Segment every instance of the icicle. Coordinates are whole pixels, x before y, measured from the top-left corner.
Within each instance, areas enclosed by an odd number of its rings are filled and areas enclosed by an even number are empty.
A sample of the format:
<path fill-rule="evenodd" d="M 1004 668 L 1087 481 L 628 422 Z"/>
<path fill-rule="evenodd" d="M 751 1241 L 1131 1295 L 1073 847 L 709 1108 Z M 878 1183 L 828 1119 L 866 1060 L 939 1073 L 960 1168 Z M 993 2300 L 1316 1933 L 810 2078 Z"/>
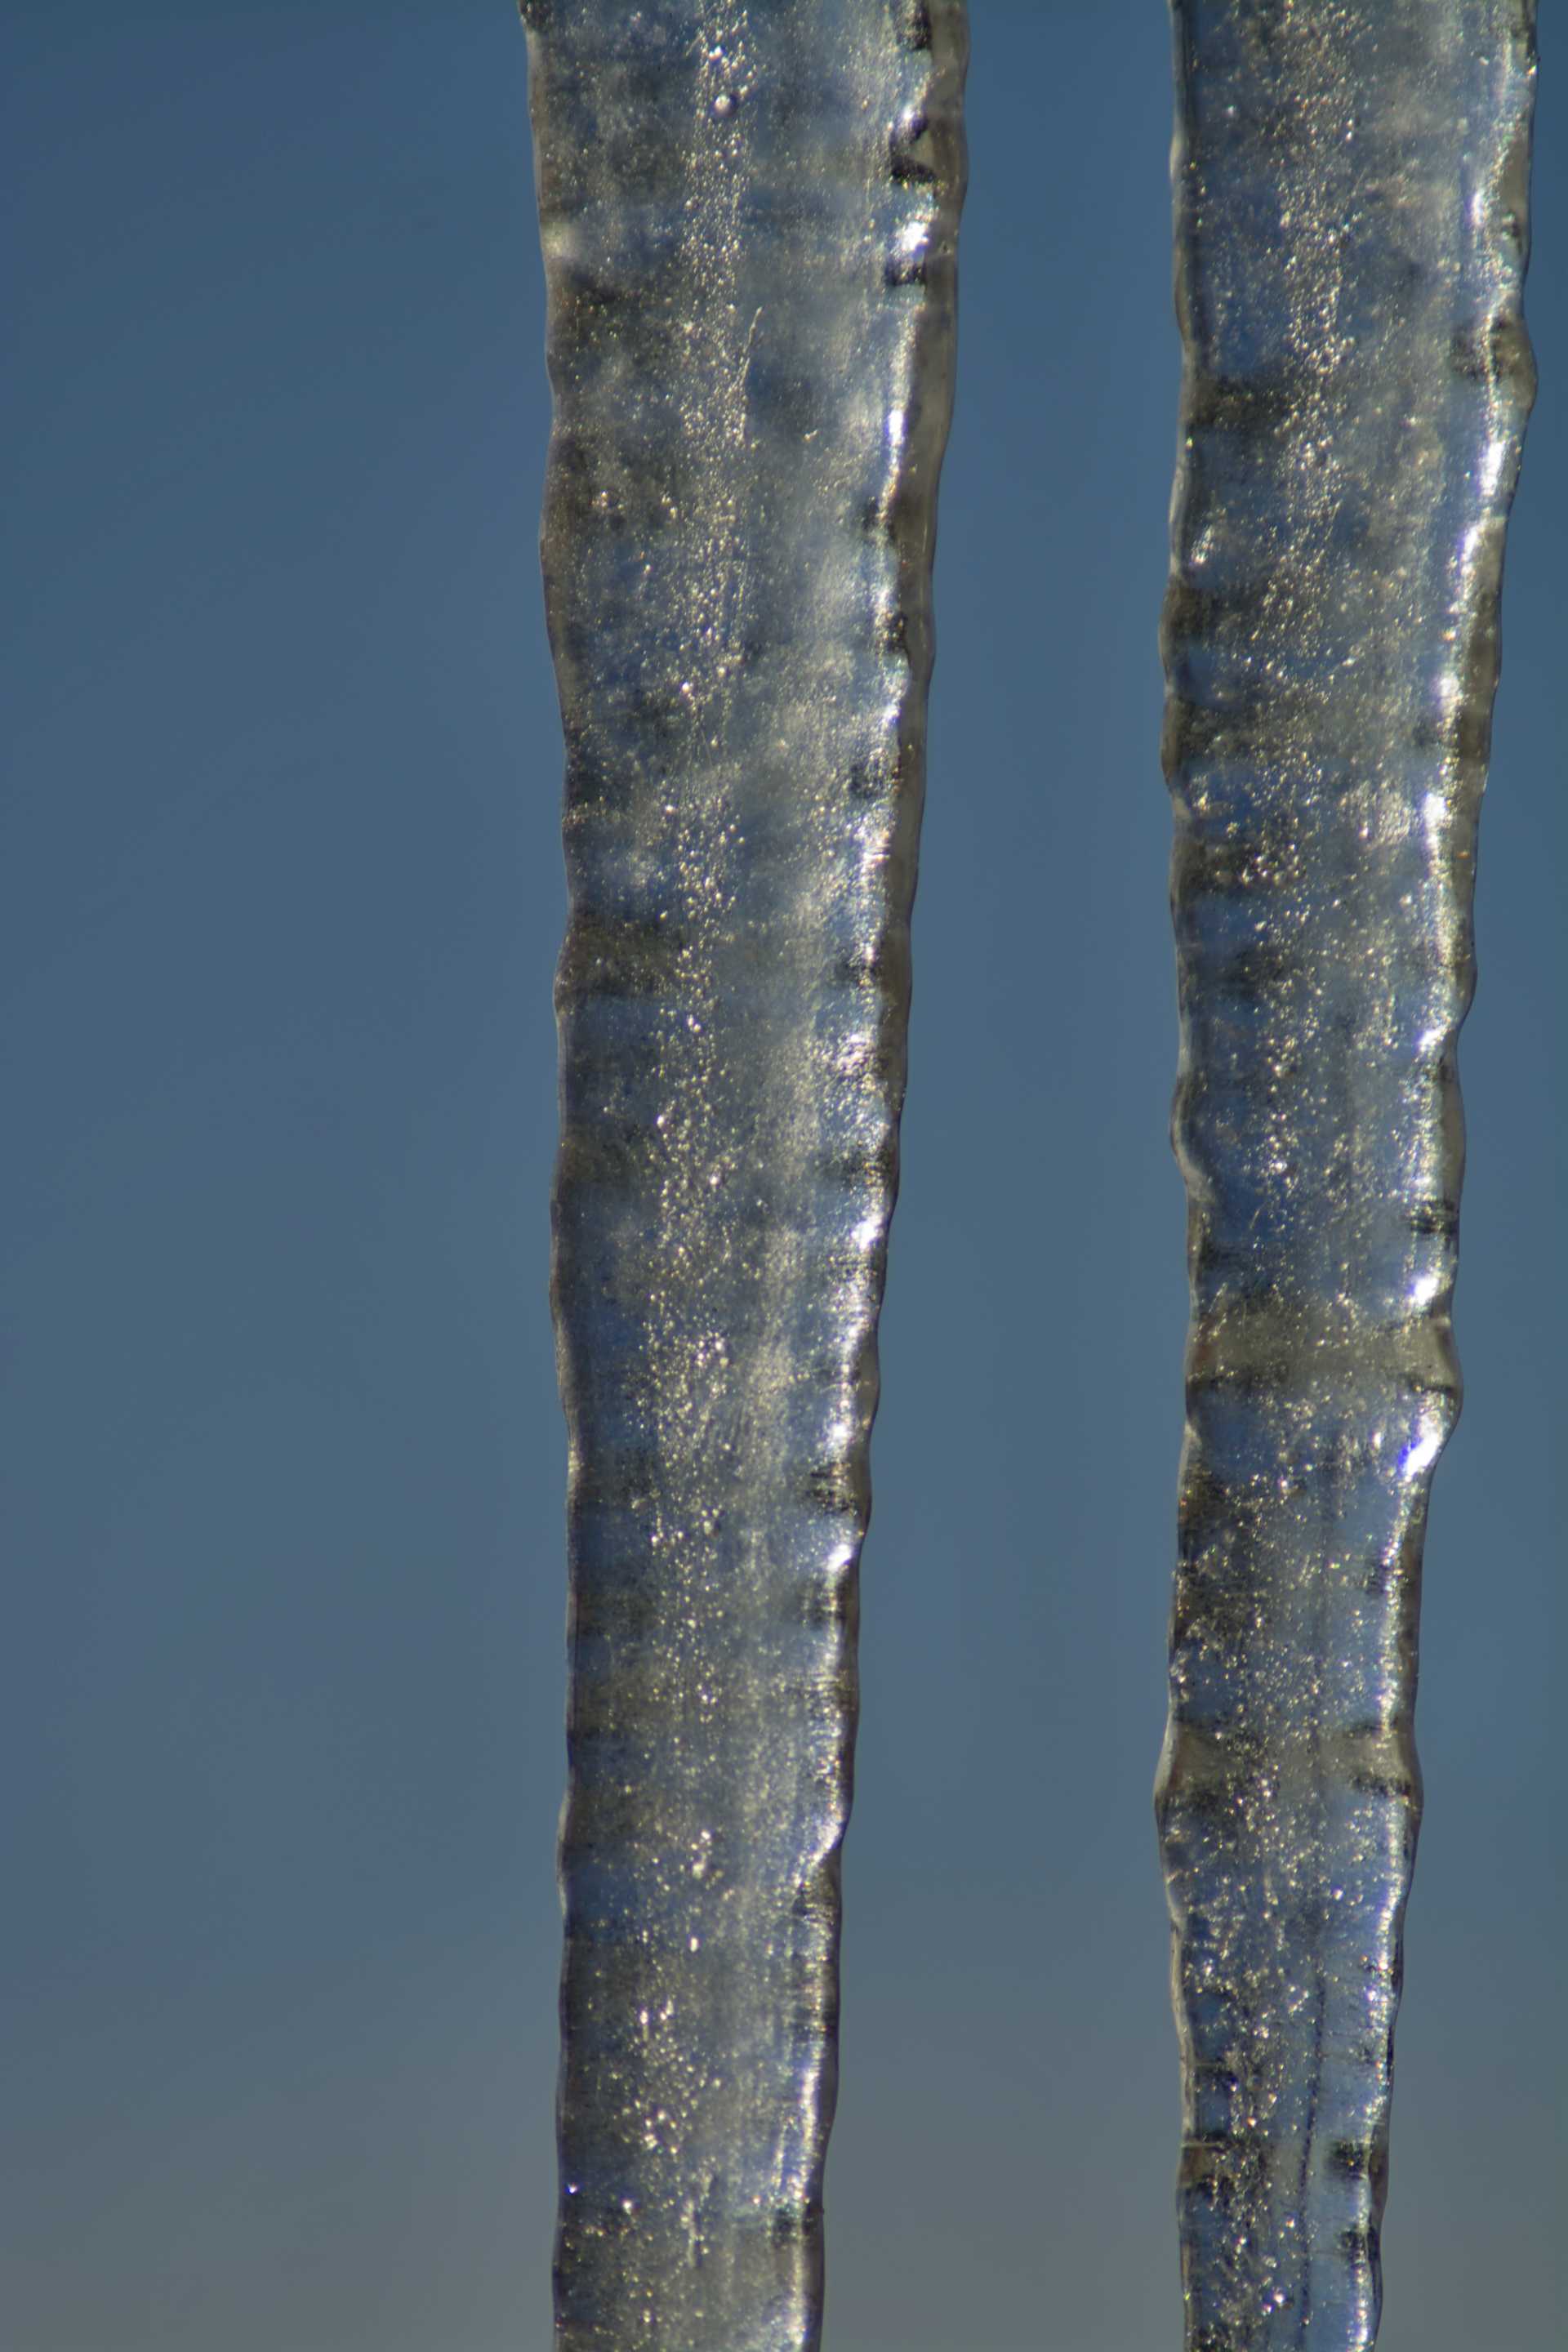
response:
<path fill-rule="evenodd" d="M 1189 1191 L 1193 1307 L 1168 1732 L 1157 1800 L 1174 1930 L 1174 1985 L 1184 2065 L 1184 2143 L 1179 2194 L 1189 2352 L 1347 2352 L 1374 2341 L 1400 1936 L 1421 1801 L 1412 1730 L 1421 1549 L 1429 1480 L 1460 1402 L 1449 1324 L 1462 1156 L 1455 1040 L 1472 991 L 1471 884 L 1494 690 L 1504 534 L 1533 379 L 1521 307 L 1534 72 L 1533 0 L 1177 0 L 1176 274 L 1186 362 L 1165 639 L 1182 1043 L 1174 1133 Z"/>
<path fill-rule="evenodd" d="M 795 2352 L 820 2340 L 823 2161 L 835 2096 L 840 1844 L 850 1800 L 858 1552 L 867 1520 L 876 1344 L 905 1066 L 910 918 L 921 794 L 935 495 L 950 408 L 965 22 L 962 0 L 526 0 L 555 418 L 542 533 L 548 610 L 566 735 L 570 923 L 559 976 L 563 1127 L 556 1200 L 555 1307 L 571 1454 L 570 1783 L 561 1853 L 566 1909 L 557 2340 L 565 2352 Z"/>

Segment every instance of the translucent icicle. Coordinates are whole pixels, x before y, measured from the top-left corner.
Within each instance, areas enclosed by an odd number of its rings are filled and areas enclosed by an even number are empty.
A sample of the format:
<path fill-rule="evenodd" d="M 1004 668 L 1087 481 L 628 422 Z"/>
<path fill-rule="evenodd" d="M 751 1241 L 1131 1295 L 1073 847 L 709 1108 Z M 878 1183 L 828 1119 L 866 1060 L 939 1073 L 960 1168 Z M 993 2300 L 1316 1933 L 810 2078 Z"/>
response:
<path fill-rule="evenodd" d="M 542 534 L 548 613 L 564 722 L 570 920 L 559 979 L 563 1131 L 555 1206 L 555 1307 L 570 1445 L 571 1653 L 557 2315 L 563 2352 L 795 2352 L 820 2340 L 823 2158 L 835 2100 L 840 1843 L 850 1801 L 858 1554 L 867 1519 L 876 1342 L 905 1067 L 910 927 L 921 794 L 935 495 L 951 403 L 965 17 L 960 0 L 526 0 L 554 413 Z"/>
<path fill-rule="evenodd" d="M 1498 664 L 1498 604 L 1505 529 L 1533 381 L 1521 307 L 1535 45 L 1530 0 L 1177 0 L 1176 279 L 1186 360 L 1165 640 L 1182 1042 L 1174 1134 L 1189 1192 L 1193 1312 L 1167 1738 L 1157 1796 L 1172 1913 L 1185 2106 L 1179 2203 L 1189 2352 L 1344 2352 L 1373 2343 L 1401 1930 L 1421 1801 L 1412 1731 L 1420 1559 L 1430 1476 L 1460 1402 L 1449 1321 L 1463 1152 L 1455 1040 L 1472 991 L 1471 885 Z"/>

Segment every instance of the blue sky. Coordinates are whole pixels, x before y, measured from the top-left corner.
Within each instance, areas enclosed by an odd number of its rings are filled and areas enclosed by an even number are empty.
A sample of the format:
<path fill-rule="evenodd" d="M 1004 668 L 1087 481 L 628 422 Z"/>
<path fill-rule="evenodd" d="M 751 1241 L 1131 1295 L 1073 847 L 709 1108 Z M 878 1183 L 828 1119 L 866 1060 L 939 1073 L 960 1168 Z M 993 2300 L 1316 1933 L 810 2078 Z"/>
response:
<path fill-rule="evenodd" d="M 11 547 L 0 668 L 8 716 L 0 1029 L 9 1145 L 0 1170 L 6 1323 L 0 1441 L 7 1500 L 5 2339 L 16 2352 L 531 2352 L 547 2341 L 557 1941 L 552 1841 L 562 1784 L 562 1440 L 545 1297 L 561 746 L 542 629 L 535 542 L 547 407 L 521 39 L 507 0 L 14 0 L 0 35 L 10 161 L 5 266 L 16 322 L 2 394 Z M 1175 1050 L 1156 650 L 1178 366 L 1170 299 L 1166 13 L 1156 0 L 978 0 L 959 405 L 946 479 L 910 1097 L 865 1557 L 864 1717 L 847 1865 L 843 2092 L 829 2172 L 831 2352 L 1152 2352 L 1177 2336 L 1174 2055 L 1149 1790 L 1163 1719 L 1184 1287 L 1181 1187 L 1164 1139 Z M 1542 370 L 1512 538 L 1503 675 L 1480 871 L 1480 991 L 1462 1048 L 1470 1140 L 1459 1309 L 1466 1419 L 1437 1481 L 1429 1545 L 1419 1740 L 1428 1811 L 1410 1922 L 1386 2248 L 1385 2352 L 1537 2352 L 1556 2315 L 1563 1784 L 1548 1690 L 1562 1649 L 1563 550 L 1568 489 L 1568 120 L 1548 44 L 1529 310 Z"/>

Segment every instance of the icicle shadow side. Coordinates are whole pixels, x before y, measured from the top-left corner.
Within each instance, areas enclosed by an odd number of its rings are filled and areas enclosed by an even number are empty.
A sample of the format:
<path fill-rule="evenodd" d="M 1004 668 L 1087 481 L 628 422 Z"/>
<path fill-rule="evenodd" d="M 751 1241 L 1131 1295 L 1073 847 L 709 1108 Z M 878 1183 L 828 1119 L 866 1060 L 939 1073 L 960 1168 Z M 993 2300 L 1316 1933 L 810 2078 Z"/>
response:
<path fill-rule="evenodd" d="M 1185 2121 L 1178 2200 L 1189 2352 L 1360 2352 L 1374 2341 L 1401 1928 L 1421 1804 L 1413 1733 L 1419 1576 L 1429 1478 L 1460 1404 L 1450 1325 L 1463 1150 L 1455 1043 L 1473 987 L 1471 897 L 1477 822 L 1489 752 L 1505 527 L 1534 379 L 1522 312 L 1535 17 L 1528 0 L 1177 0 L 1176 255 L 1185 371 L 1164 646 L 1182 1042 L 1173 1133 L 1188 1188 L 1193 1306 L 1167 1738 L 1156 1798 L 1172 1915 Z"/>
<path fill-rule="evenodd" d="M 570 1446 L 570 1777 L 560 1856 L 566 1913 L 556 2337 L 563 2352 L 802 2352 L 820 2340 L 823 2161 L 835 2098 L 840 1843 L 850 1803 L 858 1554 L 867 1521 L 876 1340 L 905 1071 L 910 919 L 921 799 L 936 488 L 951 407 L 965 26 L 963 0 L 526 0 L 554 416 L 542 534 L 547 607 L 565 732 L 569 926 L 558 979 L 563 1130 L 555 1201 L 554 1306 Z"/>

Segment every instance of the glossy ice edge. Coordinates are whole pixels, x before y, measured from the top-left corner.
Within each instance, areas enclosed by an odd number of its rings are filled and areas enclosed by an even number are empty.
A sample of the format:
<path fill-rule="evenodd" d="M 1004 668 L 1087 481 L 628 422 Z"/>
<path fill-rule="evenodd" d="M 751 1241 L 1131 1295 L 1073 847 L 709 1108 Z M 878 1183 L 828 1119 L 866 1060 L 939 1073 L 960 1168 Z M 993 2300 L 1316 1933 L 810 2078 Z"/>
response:
<path fill-rule="evenodd" d="M 1463 1151 L 1455 1041 L 1474 984 L 1470 910 L 1477 822 L 1489 751 L 1505 526 L 1533 383 L 1522 311 L 1535 11 L 1521 0 L 1177 0 L 1176 281 L 1186 366 L 1164 641 L 1182 1042 L 1173 1131 L 1188 1189 L 1192 1309 L 1168 1730 L 1158 1790 L 1184 2083 L 1179 2214 L 1189 2352 L 1336 2352 L 1374 2341 L 1400 1938 L 1421 1801 L 1412 1728 L 1421 1553 L 1430 1475 L 1460 1403 L 1449 1321 Z"/>
<path fill-rule="evenodd" d="M 910 919 L 921 799 L 935 497 L 951 404 L 966 18 L 960 0 L 531 0 L 525 9 L 555 415 L 542 523 L 547 608 L 564 722 L 570 922 L 558 979 L 563 1127 L 555 1202 L 554 1301 L 570 1448 L 571 1646 L 556 2340 L 572 2352 L 792 2352 L 820 2341 L 823 2162 L 835 2099 L 840 1844 L 851 1800 L 858 1559 L 867 1521 L 876 1342 L 905 1071 Z"/>

